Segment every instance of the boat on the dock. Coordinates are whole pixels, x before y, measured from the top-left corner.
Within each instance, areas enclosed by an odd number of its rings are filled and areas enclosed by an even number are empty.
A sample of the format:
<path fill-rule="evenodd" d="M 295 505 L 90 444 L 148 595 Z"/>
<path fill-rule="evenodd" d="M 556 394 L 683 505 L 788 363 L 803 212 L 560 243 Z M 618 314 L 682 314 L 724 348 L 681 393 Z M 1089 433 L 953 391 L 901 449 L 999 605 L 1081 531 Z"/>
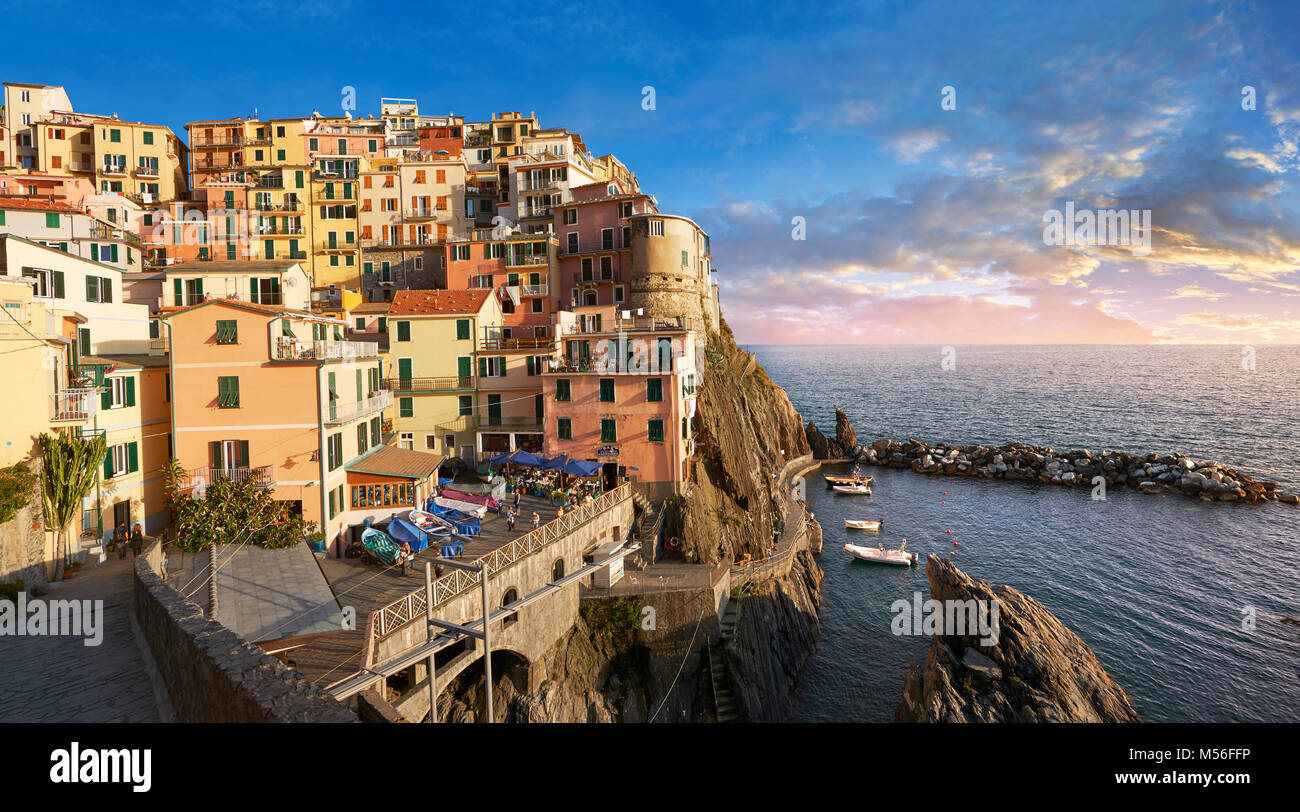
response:
<path fill-rule="evenodd" d="M 879 531 L 883 525 L 883 520 L 865 520 L 845 519 L 845 525 L 847 529 L 870 531 Z"/>
<path fill-rule="evenodd" d="M 411 509 L 406 520 L 432 535 L 445 535 L 451 533 L 454 529 L 454 525 L 440 517 L 417 509 Z"/>
<path fill-rule="evenodd" d="M 869 562 L 901 566 L 913 566 L 918 562 L 917 554 L 904 551 L 907 543 L 903 542 L 898 550 L 887 550 L 879 546 L 874 548 L 862 545 L 848 543 L 844 544 L 844 550 L 856 559 Z"/>
<path fill-rule="evenodd" d="M 364 546 L 374 554 L 379 562 L 386 566 L 392 566 L 399 562 L 400 547 L 385 533 L 375 528 L 366 528 L 362 534 L 361 540 Z"/>
<path fill-rule="evenodd" d="M 832 486 L 832 490 L 837 493 L 861 495 L 872 495 L 872 490 L 868 485 L 854 484 Z"/>

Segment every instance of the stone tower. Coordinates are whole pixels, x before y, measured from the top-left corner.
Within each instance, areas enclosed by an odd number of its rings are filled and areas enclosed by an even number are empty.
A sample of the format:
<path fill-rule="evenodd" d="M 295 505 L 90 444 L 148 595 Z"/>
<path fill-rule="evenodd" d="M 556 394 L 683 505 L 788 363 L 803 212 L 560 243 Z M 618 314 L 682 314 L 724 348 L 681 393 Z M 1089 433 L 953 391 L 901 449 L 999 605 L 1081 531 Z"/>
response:
<path fill-rule="evenodd" d="M 660 319 L 674 319 L 679 316 L 686 317 L 690 326 L 703 332 L 706 324 L 717 330 L 718 320 L 717 305 L 711 282 L 711 261 L 708 236 L 690 219 L 674 215 L 644 214 L 630 217 L 631 276 L 628 308 L 633 309 L 644 308 L 645 315 Z"/>

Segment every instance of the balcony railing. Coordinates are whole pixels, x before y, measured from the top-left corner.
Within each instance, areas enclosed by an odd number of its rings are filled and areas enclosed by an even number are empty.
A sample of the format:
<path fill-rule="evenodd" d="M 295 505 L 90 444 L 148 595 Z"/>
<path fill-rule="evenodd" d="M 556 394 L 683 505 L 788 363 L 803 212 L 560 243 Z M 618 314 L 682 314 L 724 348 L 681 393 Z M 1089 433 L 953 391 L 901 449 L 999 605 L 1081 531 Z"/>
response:
<path fill-rule="evenodd" d="M 474 376 L 460 376 L 458 377 L 430 377 L 390 378 L 385 381 L 389 390 L 400 393 L 465 391 L 475 389 Z"/>
<path fill-rule="evenodd" d="M 255 467 L 210 468 L 201 468 L 191 469 L 188 473 L 188 480 L 181 488 L 188 489 L 210 484 L 220 480 L 225 480 L 235 482 L 253 481 L 257 487 L 272 487 L 275 482 L 273 471 L 273 467 L 268 465 Z"/>
<path fill-rule="evenodd" d="M 506 258 L 506 262 L 507 266 L 535 266 L 548 264 L 548 257 L 544 255 L 516 255 L 512 253 L 507 253 Z"/>
<path fill-rule="evenodd" d="M 495 337 L 484 338 L 480 343 L 480 349 L 485 350 L 545 349 L 549 349 L 554 341 L 549 337 L 530 336 L 513 338 Z"/>
<path fill-rule="evenodd" d="M 126 167 L 122 164 L 104 164 L 101 169 L 101 174 L 112 176 L 126 176 Z"/>
<path fill-rule="evenodd" d="M 374 413 L 392 407 L 392 392 L 387 390 L 379 390 L 366 399 L 342 405 L 332 409 L 333 415 L 325 421 L 327 425 L 340 425 L 361 418 L 366 417 Z"/>
<path fill-rule="evenodd" d="M 525 297 L 536 296 L 544 296 L 548 295 L 548 287 L 545 285 L 524 285 L 520 286 L 520 294 Z"/>
<path fill-rule="evenodd" d="M 159 177 L 159 170 L 156 166 L 143 165 L 136 168 L 136 174 L 141 177 L 148 177 L 155 178 Z"/>
<path fill-rule="evenodd" d="M 429 208 L 407 208 L 405 211 L 406 217 L 415 219 L 420 218 L 437 218 L 439 210 L 431 207 Z"/>
<path fill-rule="evenodd" d="M 245 140 L 242 135 L 233 136 L 204 138 L 193 138 L 191 146 L 195 148 L 219 147 L 234 146 L 244 146 Z"/>
<path fill-rule="evenodd" d="M 275 345 L 273 353 L 273 360 L 342 360 L 374 357 L 378 355 L 378 344 L 374 342 L 332 341 L 310 341 L 281 336 Z"/>
<path fill-rule="evenodd" d="M 283 189 L 283 178 L 280 176 L 275 176 L 271 177 L 260 177 L 255 185 L 257 188 L 278 189 Z"/>
<path fill-rule="evenodd" d="M 548 206 L 523 206 L 520 217 L 533 217 L 552 216 L 552 207 Z"/>
<path fill-rule="evenodd" d="M 96 414 L 100 399 L 99 389 L 92 387 L 86 388 L 71 388 L 59 390 L 51 395 L 53 405 L 51 419 L 51 423 L 70 423 L 87 421 Z"/>

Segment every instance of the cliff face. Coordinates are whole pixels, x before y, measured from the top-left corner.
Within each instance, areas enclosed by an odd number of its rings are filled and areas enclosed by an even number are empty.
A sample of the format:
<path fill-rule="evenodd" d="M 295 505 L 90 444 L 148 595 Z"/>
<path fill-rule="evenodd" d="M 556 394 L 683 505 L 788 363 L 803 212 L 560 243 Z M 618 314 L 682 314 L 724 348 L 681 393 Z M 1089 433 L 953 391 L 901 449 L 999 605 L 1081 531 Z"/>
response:
<path fill-rule="evenodd" d="M 999 613 L 996 645 L 981 645 L 981 633 L 934 635 L 925 663 L 909 666 L 902 701 L 894 720 L 909 722 L 1136 722 L 1141 720 L 1123 689 L 1108 674 L 1085 643 L 1036 600 L 1008 586 L 996 586 L 970 578 L 946 560 L 932 554 L 927 559 L 927 575 L 933 601 L 998 601 Z"/>
<path fill-rule="evenodd" d="M 859 447 L 856 433 L 847 416 L 841 409 L 836 408 L 835 440 L 828 439 L 812 422 L 808 423 L 805 432 L 808 443 L 815 458 L 820 460 L 853 458 L 859 453 Z"/>
<path fill-rule="evenodd" d="M 810 453 L 801 418 L 784 391 L 771 381 L 752 355 L 736 346 L 730 328 L 723 322 L 721 332 L 710 335 L 704 354 L 703 382 L 697 393 L 695 479 L 682 512 L 684 553 L 687 560 L 711 564 L 747 553 L 755 559 L 764 558 L 772 547 L 773 522 L 781 518 L 789 496 L 777 481 L 777 474 L 788 460 Z"/>

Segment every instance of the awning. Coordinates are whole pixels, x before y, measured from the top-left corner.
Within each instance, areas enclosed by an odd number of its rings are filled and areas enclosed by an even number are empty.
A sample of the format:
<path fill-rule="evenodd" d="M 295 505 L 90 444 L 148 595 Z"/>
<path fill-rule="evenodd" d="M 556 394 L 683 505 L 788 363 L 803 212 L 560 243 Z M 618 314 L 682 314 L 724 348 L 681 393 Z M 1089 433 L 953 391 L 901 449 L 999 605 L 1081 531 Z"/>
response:
<path fill-rule="evenodd" d="M 552 459 L 544 461 L 539 467 L 544 470 L 559 470 L 566 474 L 581 477 L 592 476 L 599 472 L 601 467 L 600 463 L 574 459 L 565 453 Z"/>
<path fill-rule="evenodd" d="M 493 464 L 501 464 L 508 463 L 522 465 L 528 467 L 539 467 L 542 461 L 541 458 L 523 449 L 518 449 L 513 452 L 492 457 L 488 461 Z"/>

